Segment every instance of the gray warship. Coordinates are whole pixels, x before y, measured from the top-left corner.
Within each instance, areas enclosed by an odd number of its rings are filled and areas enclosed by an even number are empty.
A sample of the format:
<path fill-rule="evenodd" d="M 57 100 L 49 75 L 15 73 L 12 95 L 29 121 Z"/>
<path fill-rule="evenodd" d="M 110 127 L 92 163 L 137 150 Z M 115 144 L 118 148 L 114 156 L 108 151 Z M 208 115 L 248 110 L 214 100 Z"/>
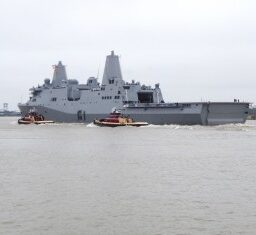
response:
<path fill-rule="evenodd" d="M 0 109 L 0 117 L 9 117 L 16 116 L 20 116 L 20 112 L 16 111 L 10 111 L 8 108 L 8 103 L 3 103 L 3 107 L 4 108 Z"/>
<path fill-rule="evenodd" d="M 154 87 L 143 85 L 133 80 L 130 82 L 125 82 L 122 75 L 119 58 L 113 51 L 107 56 L 101 85 L 96 77 L 89 77 L 86 84 L 80 84 L 76 79 L 67 79 L 66 69 L 61 61 L 55 66 L 52 81 L 49 79 L 44 79 L 44 84 L 30 89 L 31 95 L 29 99 L 26 103 L 19 103 L 18 106 L 23 116 L 31 110 L 35 110 L 47 119 L 57 122 L 81 122 L 90 123 L 95 119 L 104 118 L 114 109 L 120 110 L 123 114 L 128 115 L 136 121 L 143 121 L 152 124 L 169 124 L 192 125 L 215 125 L 233 123 L 244 123 L 248 115 L 249 107 L 249 103 L 236 100 L 233 102 L 180 102 L 166 103 L 163 98 L 159 84 L 155 84 Z"/>

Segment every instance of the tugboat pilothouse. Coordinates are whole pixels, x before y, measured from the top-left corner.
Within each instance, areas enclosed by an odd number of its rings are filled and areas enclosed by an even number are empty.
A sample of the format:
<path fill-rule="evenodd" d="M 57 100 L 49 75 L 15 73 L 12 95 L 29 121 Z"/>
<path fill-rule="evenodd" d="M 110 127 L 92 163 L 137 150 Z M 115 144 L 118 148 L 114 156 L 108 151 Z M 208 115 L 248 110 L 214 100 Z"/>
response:
<path fill-rule="evenodd" d="M 124 81 L 122 75 L 118 56 L 113 51 L 107 56 L 101 85 L 96 77 L 90 77 L 85 84 L 80 84 L 76 79 L 68 79 L 65 67 L 61 61 L 55 66 L 52 81 L 46 78 L 43 85 L 31 88 L 31 97 L 26 103 L 18 104 L 22 114 L 24 115 L 32 109 L 46 118 L 58 122 L 82 122 L 89 123 L 96 119 L 101 119 L 110 113 L 113 108 L 121 110 L 124 115 L 128 115 L 133 119 L 140 122 L 147 122 L 151 124 L 180 124 L 191 125 L 195 124 L 208 125 L 212 125 L 230 123 L 244 123 L 248 114 L 249 102 L 209 102 L 165 103 L 159 84 L 155 84 L 154 87 L 143 85 L 133 80 L 129 83 Z"/>

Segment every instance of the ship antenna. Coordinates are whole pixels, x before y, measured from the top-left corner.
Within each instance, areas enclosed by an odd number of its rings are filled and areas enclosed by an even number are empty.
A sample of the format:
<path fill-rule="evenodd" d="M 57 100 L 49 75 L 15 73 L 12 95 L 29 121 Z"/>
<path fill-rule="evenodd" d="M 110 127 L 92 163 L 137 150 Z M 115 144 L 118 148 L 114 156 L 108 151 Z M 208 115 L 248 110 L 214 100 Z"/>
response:
<path fill-rule="evenodd" d="M 99 74 L 100 66 L 100 62 L 99 64 L 97 74 L 97 80 L 99 78 Z"/>

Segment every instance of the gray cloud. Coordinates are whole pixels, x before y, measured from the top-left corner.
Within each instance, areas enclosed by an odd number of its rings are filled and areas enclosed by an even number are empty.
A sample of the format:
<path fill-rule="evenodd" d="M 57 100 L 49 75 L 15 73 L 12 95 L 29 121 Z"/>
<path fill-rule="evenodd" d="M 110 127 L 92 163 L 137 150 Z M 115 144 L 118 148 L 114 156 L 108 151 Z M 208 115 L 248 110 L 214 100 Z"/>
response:
<path fill-rule="evenodd" d="M 9 102 L 12 108 L 16 108 L 16 103 L 20 102 L 21 96 L 24 102 L 28 96 L 28 89 L 32 86 L 42 82 L 44 78 L 52 76 L 51 65 L 61 59 L 66 64 L 69 77 L 84 82 L 91 75 L 96 75 L 99 67 L 102 74 L 106 54 L 113 49 L 120 55 L 124 79 L 129 80 L 134 79 L 151 85 L 160 82 L 166 100 L 174 101 L 223 100 L 232 100 L 236 97 L 245 100 L 256 102 L 255 93 L 256 79 L 256 30 L 255 1 L 221 0 L 214 1 L 200 0 L 147 1 L 143 0 L 133 1 L 107 1 L 57 0 L 53 1 L 47 0 L 1 0 L 0 5 L 0 68 L 1 74 L 0 103 Z"/>

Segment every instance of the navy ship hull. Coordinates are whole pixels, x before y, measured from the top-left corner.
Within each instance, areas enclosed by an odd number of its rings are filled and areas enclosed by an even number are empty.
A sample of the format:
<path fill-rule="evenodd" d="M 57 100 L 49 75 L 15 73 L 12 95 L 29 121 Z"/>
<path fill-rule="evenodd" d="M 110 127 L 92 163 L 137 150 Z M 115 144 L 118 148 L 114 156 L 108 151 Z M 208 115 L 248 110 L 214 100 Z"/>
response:
<path fill-rule="evenodd" d="M 122 108 L 122 112 L 137 121 L 144 121 L 151 124 L 162 125 L 166 124 L 189 125 L 217 125 L 233 123 L 243 123 L 247 120 L 249 103 L 221 102 L 213 102 L 209 103 L 203 102 L 197 103 L 182 103 L 177 105 L 177 103 L 160 105 L 151 105 L 129 106 Z M 85 113 L 80 116 L 75 113 L 68 113 L 47 107 L 41 106 L 32 106 L 19 104 L 19 107 L 23 115 L 33 109 L 42 114 L 48 120 L 52 120 L 56 122 L 60 122 L 75 123 L 79 122 L 90 123 L 97 119 L 106 117 L 109 113 Z"/>

